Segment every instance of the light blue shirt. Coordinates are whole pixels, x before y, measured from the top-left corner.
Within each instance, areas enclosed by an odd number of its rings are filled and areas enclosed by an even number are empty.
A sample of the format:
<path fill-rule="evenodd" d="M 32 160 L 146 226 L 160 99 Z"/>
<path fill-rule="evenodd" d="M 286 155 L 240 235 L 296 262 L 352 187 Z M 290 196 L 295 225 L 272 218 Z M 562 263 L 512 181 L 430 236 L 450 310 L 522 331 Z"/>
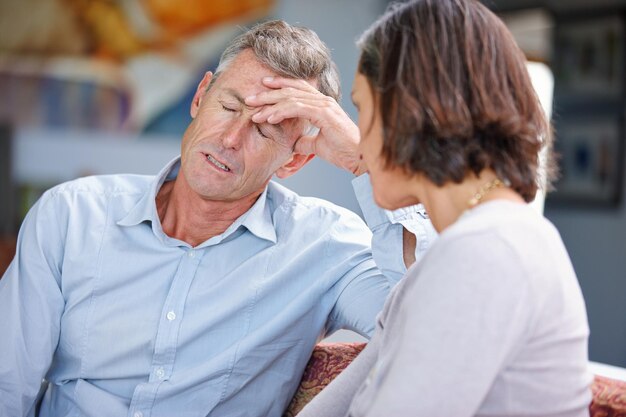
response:
<path fill-rule="evenodd" d="M 389 290 L 405 272 L 402 256 L 402 222 L 412 223 L 418 238 L 418 249 L 425 248 L 433 236 L 431 224 L 414 208 L 390 214 L 374 206 L 367 176 L 356 178 L 353 184 L 366 218 L 372 228 L 377 262 L 385 275 L 376 267 L 370 247 L 372 234 L 358 215 L 319 199 L 301 197 L 272 181 L 253 206 L 224 232 L 195 247 L 166 235 L 162 230 L 154 199 L 163 182 L 176 178 L 180 162 L 176 158 L 157 177 L 130 175 L 89 177 L 62 184 L 46 192 L 28 214 L 19 234 L 16 256 L 0 283 L 0 417 L 31 416 L 42 378 L 50 381 L 41 405 L 40 416 L 121 416 L 138 417 L 229 416 L 281 416 L 295 391 L 316 341 L 339 328 L 347 328 L 369 336 Z"/>

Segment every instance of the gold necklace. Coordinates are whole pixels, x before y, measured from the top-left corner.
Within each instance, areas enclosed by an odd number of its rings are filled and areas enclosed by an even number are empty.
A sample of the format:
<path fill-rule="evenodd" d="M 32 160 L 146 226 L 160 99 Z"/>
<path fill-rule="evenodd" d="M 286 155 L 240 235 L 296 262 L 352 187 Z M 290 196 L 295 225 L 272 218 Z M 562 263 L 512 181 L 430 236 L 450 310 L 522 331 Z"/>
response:
<path fill-rule="evenodd" d="M 469 199 L 468 204 L 470 208 L 475 206 L 480 203 L 487 193 L 494 189 L 506 185 L 498 178 L 496 178 L 481 186 L 475 194 Z"/>

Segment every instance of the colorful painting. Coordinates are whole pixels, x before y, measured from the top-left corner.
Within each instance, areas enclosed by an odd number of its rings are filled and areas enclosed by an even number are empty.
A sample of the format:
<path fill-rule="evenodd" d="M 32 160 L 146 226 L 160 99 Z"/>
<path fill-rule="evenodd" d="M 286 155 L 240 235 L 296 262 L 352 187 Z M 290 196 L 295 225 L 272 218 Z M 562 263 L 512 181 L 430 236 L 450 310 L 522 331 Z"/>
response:
<path fill-rule="evenodd" d="M 35 126 L 141 132 L 149 126 L 152 131 L 167 124 L 157 122 L 160 116 L 166 115 L 193 89 L 203 73 L 216 63 L 225 44 L 245 26 L 268 17 L 274 8 L 274 0 L 213 0 L 209 3 L 203 0 L 172 1 L 168 0 L 4 0 L 0 4 L 0 104 L 0 119 L 8 121 L 15 126 Z M 184 118 L 180 125 L 184 126 L 188 121 Z"/>

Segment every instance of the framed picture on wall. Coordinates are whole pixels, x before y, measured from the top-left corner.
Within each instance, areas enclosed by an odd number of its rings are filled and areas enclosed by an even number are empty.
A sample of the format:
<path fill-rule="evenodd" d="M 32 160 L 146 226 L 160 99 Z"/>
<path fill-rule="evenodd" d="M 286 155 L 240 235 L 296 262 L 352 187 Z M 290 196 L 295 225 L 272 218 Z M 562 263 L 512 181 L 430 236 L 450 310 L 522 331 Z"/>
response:
<path fill-rule="evenodd" d="M 620 203 L 622 196 L 623 161 L 624 139 L 624 118 L 620 116 L 613 117 L 609 115 L 602 115 L 562 119 L 556 126 L 556 133 L 555 150 L 559 158 L 560 177 L 555 186 L 557 191 L 551 194 L 551 200 L 558 203 L 577 203 L 587 205 L 615 206 Z"/>
<path fill-rule="evenodd" d="M 576 98 L 621 99 L 624 89 L 624 23 L 623 16 L 619 13 L 601 16 L 583 16 L 569 17 L 557 19 L 555 31 L 554 56 L 555 76 L 557 80 L 555 93 L 565 98 Z"/>

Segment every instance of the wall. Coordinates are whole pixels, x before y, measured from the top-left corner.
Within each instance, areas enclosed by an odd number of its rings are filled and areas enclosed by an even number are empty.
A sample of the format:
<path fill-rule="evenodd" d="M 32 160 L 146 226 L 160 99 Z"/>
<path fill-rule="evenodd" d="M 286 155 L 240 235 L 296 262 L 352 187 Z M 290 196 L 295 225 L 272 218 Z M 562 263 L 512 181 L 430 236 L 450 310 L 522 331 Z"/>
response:
<path fill-rule="evenodd" d="M 548 202 L 545 214 L 557 227 L 568 250 L 578 277 L 586 301 L 591 331 L 590 344 L 590 360 L 626 367 L 626 209 L 623 203 L 620 208 L 613 210 L 583 210 L 552 208 Z"/>

